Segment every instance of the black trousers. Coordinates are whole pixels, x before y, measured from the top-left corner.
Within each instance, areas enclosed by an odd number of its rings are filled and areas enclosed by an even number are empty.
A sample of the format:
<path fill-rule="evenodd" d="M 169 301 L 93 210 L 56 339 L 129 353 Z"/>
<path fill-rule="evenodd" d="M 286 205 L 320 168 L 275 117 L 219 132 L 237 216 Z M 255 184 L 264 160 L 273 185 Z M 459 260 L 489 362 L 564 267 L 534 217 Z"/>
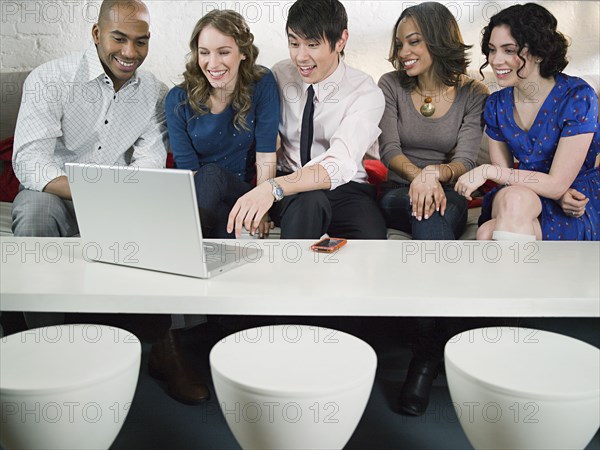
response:
<path fill-rule="evenodd" d="M 414 358 L 422 360 L 438 361 L 442 362 L 444 355 L 444 348 L 449 339 L 458 334 L 468 330 L 487 327 L 518 326 L 519 320 L 512 318 L 463 317 L 442 317 L 438 318 L 428 317 L 418 317 L 413 319 L 416 326 L 412 349 Z"/>
<path fill-rule="evenodd" d="M 333 190 L 322 190 L 305 192 L 284 197 L 281 201 L 274 204 L 270 212 L 275 224 L 281 228 L 281 239 L 317 239 L 326 233 L 332 237 L 355 239 L 387 239 L 387 230 L 384 218 L 376 202 L 376 191 L 374 186 L 368 184 L 349 182 Z"/>

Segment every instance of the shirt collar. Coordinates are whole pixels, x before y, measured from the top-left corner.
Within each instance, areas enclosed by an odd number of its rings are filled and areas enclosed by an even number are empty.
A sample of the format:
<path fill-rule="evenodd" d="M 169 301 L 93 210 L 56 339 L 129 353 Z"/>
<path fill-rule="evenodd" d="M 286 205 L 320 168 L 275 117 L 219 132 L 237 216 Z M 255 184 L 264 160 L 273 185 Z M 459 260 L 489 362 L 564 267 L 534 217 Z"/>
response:
<path fill-rule="evenodd" d="M 82 71 L 82 77 L 87 83 L 100 77 L 102 77 L 102 82 L 108 81 L 111 86 L 113 84 L 111 79 L 106 73 L 98 55 L 97 49 L 95 44 L 91 44 L 84 54 L 84 57 L 82 63 L 86 70 Z M 139 83 L 139 78 L 136 70 L 133 76 L 123 87 Z"/>
<path fill-rule="evenodd" d="M 346 66 L 342 58 L 340 57 L 338 65 L 334 72 L 326 78 L 318 83 L 314 84 L 313 87 L 315 93 L 314 97 L 317 102 L 320 100 L 320 96 L 324 96 L 331 95 L 331 87 L 332 83 L 335 85 L 339 85 L 341 81 L 344 76 L 346 70 Z M 303 82 L 303 92 L 305 93 L 310 85 Z"/>
<path fill-rule="evenodd" d="M 83 63 L 87 66 L 87 70 L 85 76 L 85 81 L 91 81 L 101 76 L 105 75 L 104 69 L 99 58 L 95 44 L 91 44 L 86 51 L 84 55 L 84 59 Z"/>

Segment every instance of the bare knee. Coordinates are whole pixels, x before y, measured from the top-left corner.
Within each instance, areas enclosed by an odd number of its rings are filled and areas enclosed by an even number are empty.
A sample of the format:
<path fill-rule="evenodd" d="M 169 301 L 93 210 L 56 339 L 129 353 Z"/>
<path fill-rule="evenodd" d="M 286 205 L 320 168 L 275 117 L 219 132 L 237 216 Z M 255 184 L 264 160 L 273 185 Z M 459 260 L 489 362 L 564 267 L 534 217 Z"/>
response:
<path fill-rule="evenodd" d="M 493 216 L 502 220 L 508 220 L 512 222 L 529 222 L 537 217 L 541 211 L 541 203 L 538 196 L 534 192 L 529 189 L 518 186 L 510 186 L 503 189 L 499 192 L 494 200 L 493 209 Z"/>
<path fill-rule="evenodd" d="M 492 238 L 493 231 L 495 230 L 495 219 L 491 219 L 480 226 L 477 231 L 476 238 L 478 240 L 491 240 Z"/>

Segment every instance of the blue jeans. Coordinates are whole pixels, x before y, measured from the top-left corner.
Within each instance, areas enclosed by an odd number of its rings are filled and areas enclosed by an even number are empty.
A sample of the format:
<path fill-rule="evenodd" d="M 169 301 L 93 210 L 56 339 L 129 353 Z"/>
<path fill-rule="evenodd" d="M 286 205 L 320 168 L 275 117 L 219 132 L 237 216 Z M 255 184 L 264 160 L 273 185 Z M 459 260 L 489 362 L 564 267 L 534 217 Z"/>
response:
<path fill-rule="evenodd" d="M 397 184 L 384 192 L 380 205 L 388 226 L 412 234 L 412 238 L 416 240 L 451 240 L 458 239 L 466 227 L 468 208 L 467 200 L 448 187 L 444 187 L 447 203 L 444 217 L 435 211 L 430 218 L 419 221 L 413 216 L 408 194 L 410 186 Z M 423 318 L 415 318 L 417 328 L 413 343 L 413 359 L 441 362 L 443 358 L 444 345 L 450 337 L 458 331 L 468 329 L 469 321 L 458 318 L 440 318 L 427 317 Z"/>
<path fill-rule="evenodd" d="M 194 177 L 197 199 L 202 227 L 203 237 L 212 238 L 235 238 L 234 233 L 227 233 L 226 228 L 229 214 L 235 203 L 240 197 L 251 190 L 252 186 L 236 175 L 229 172 L 216 164 L 207 164 L 199 169 Z"/>
<path fill-rule="evenodd" d="M 409 185 L 399 185 L 385 191 L 380 202 L 380 206 L 383 212 L 388 227 L 412 234 L 412 238 L 416 240 L 453 240 L 458 239 L 465 229 L 468 215 L 468 207 L 467 200 L 449 187 L 444 187 L 444 192 L 447 200 L 447 204 L 444 216 L 435 211 L 428 219 L 419 221 L 413 216 L 408 194 Z"/>

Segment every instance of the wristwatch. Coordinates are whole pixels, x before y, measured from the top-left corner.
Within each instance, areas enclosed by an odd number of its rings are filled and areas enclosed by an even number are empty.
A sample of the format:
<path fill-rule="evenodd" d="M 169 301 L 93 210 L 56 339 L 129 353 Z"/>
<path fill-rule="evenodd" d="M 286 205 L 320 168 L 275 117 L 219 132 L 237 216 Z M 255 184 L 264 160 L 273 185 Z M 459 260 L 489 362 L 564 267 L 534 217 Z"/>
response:
<path fill-rule="evenodd" d="M 272 178 L 267 180 L 271 185 L 272 187 L 272 194 L 274 198 L 274 201 L 277 202 L 283 199 L 284 195 L 284 192 L 279 183 Z"/>

